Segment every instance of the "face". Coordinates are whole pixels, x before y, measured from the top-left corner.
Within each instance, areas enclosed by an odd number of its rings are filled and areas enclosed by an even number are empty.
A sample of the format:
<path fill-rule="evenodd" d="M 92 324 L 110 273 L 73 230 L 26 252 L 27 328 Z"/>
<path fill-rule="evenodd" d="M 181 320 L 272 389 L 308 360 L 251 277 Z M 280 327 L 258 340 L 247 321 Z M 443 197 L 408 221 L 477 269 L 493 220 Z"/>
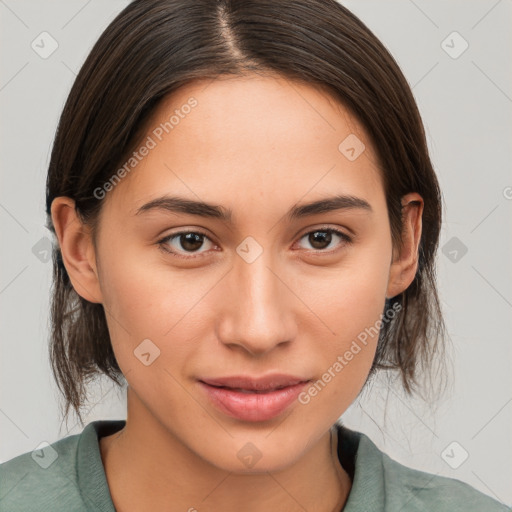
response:
<path fill-rule="evenodd" d="M 189 83 L 162 103 L 141 146 L 146 144 L 145 156 L 101 199 L 103 203 L 95 249 L 89 252 L 92 273 L 73 280 L 81 295 L 104 305 L 114 351 L 140 415 L 157 422 L 175 439 L 206 461 L 230 471 L 241 471 L 240 455 L 262 456 L 254 471 L 268 471 L 289 466 L 323 436 L 357 396 L 365 382 L 374 357 L 377 341 L 375 330 L 384 308 L 385 298 L 400 293 L 393 277 L 391 236 L 384 191 L 376 156 L 366 134 L 350 113 L 320 90 L 281 78 L 254 76 Z M 302 206 L 343 196 L 353 199 L 328 202 L 319 207 Z M 189 206 L 186 201 L 209 203 L 210 207 Z M 164 202 L 171 197 L 183 200 Z"/>

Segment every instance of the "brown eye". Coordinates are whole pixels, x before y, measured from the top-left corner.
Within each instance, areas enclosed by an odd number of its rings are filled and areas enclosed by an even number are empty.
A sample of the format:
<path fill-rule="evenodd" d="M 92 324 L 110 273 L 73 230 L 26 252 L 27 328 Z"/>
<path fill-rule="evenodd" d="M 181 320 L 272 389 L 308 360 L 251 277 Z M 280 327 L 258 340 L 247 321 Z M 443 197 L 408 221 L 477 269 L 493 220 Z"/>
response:
<path fill-rule="evenodd" d="M 206 234 L 200 232 L 182 231 L 182 232 L 171 234 L 160 240 L 158 243 L 161 248 L 166 251 L 177 256 L 182 256 L 186 258 L 186 253 L 193 253 L 202 254 L 207 251 L 197 252 L 203 247 L 206 239 L 211 243 L 213 243 L 209 239 Z"/>
<path fill-rule="evenodd" d="M 182 234 L 178 236 L 179 243 L 184 250 L 188 251 L 195 251 L 201 247 L 203 243 L 202 235 L 195 233 L 185 233 L 187 234 Z"/>
<path fill-rule="evenodd" d="M 351 242 L 351 238 L 344 233 L 336 229 L 331 228 L 327 229 L 318 229 L 307 233 L 300 238 L 302 239 L 306 239 L 313 249 L 322 252 L 331 252 L 324 250 L 330 248 L 331 244 L 335 243 L 337 238 L 342 240 L 344 243 L 337 245 L 343 245 Z"/>

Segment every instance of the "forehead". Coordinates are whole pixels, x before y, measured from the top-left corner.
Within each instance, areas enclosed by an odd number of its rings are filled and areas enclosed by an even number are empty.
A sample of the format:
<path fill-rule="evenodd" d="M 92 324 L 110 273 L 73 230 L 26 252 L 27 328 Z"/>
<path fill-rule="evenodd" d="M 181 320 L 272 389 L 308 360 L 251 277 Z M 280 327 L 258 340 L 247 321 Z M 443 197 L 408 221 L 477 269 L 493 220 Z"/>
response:
<path fill-rule="evenodd" d="M 117 203 L 122 202 L 125 210 L 134 213 L 144 202 L 166 193 L 211 200 L 235 210 L 247 206 L 246 196 L 263 199 L 268 203 L 292 203 L 307 195 L 313 198 L 334 192 L 363 196 L 368 200 L 382 200 L 381 178 L 376 156 L 365 132 L 355 117 L 323 90 L 308 84 L 294 82 L 282 77 L 252 75 L 196 81 L 185 85 L 163 100 L 150 121 L 142 144 L 152 147 L 113 191 Z M 351 146 L 355 149 L 357 158 L 350 158 L 354 153 L 345 153 Z"/>

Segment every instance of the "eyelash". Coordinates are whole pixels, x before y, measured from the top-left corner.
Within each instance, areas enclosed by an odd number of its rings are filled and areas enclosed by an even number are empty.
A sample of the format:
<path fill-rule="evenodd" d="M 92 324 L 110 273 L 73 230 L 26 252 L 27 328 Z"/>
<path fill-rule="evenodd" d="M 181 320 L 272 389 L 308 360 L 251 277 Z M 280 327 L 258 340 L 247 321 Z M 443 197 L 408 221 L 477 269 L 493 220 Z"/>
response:
<path fill-rule="evenodd" d="M 175 251 L 169 249 L 168 242 L 185 234 L 194 234 L 203 236 L 211 241 L 207 234 L 199 230 L 197 231 L 182 231 L 168 235 L 157 242 L 158 247 L 167 254 L 171 254 L 172 256 L 184 259 L 193 259 L 198 257 L 202 257 L 202 252 L 195 256 L 194 253 L 188 253 L 192 256 L 185 256 Z M 320 232 L 333 233 L 339 236 L 343 241 L 343 245 L 351 244 L 353 239 L 343 232 L 334 228 L 318 228 L 305 233 L 298 239 L 300 240 L 310 234 Z M 311 252 L 318 254 L 331 254 L 338 251 L 339 249 L 333 250 L 314 250 Z"/>

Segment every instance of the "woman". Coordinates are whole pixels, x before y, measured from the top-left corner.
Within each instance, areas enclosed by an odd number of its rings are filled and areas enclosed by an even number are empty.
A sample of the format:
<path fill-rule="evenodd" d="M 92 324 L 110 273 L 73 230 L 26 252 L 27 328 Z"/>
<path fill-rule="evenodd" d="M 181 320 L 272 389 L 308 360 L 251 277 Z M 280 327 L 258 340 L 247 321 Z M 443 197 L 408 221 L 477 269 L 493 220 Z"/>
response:
<path fill-rule="evenodd" d="M 306 510 L 310 511 L 507 510 L 503 505 L 463 483 L 406 468 L 386 456 L 365 436 L 336 422 L 379 368 L 399 373 L 406 391 L 413 393 L 443 345 L 443 324 L 435 282 L 435 258 L 441 222 L 440 190 L 428 154 L 422 123 L 409 87 L 393 58 L 363 23 L 334 0 L 238 1 L 134 0 L 105 30 L 79 73 L 61 117 L 50 162 L 47 185 L 48 226 L 56 235 L 51 355 L 54 373 L 65 398 L 65 416 L 71 408 L 80 416 L 88 379 L 100 372 L 127 385 L 127 421 L 92 421 L 81 433 L 1 464 L 2 510 L 167 510 Z"/>

